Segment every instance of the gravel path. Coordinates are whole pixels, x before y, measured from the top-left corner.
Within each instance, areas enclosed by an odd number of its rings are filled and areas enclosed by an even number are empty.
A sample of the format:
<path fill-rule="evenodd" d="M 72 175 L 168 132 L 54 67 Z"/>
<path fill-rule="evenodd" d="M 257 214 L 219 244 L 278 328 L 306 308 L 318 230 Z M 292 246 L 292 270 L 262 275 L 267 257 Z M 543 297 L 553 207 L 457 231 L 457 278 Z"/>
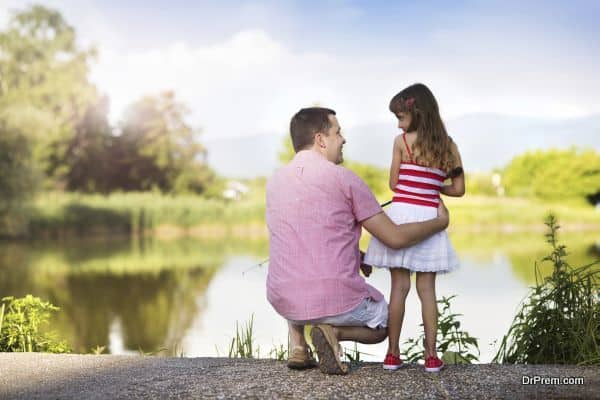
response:
<path fill-rule="evenodd" d="M 406 398 L 431 399 L 531 399 L 600 398 L 600 368 L 596 366 L 516 365 L 485 364 L 464 366 L 449 366 L 438 374 L 425 373 L 418 365 L 411 365 L 394 372 L 384 371 L 378 363 L 364 363 L 352 366 L 348 376 L 326 376 L 316 369 L 305 371 L 291 371 L 282 361 L 215 358 L 171 358 L 132 356 L 59 355 L 32 353 L 0 353 L 0 399 L 60 399 L 215 398 L 311 398 L 373 399 Z M 584 377 L 584 385 L 554 385 L 548 384 L 522 385 L 523 375 L 551 377 Z"/>

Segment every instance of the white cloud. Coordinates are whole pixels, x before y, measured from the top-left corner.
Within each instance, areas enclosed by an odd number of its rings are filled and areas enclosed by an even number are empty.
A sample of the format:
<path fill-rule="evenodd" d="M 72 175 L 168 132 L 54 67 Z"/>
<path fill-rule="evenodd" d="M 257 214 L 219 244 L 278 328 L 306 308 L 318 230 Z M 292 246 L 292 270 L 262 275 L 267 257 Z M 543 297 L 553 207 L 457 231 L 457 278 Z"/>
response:
<path fill-rule="evenodd" d="M 317 101 L 338 111 L 342 123 L 348 126 L 389 119 L 387 104 L 392 95 L 407 84 L 418 81 L 429 84 L 439 100 L 445 118 L 450 118 L 473 112 L 489 112 L 538 117 L 570 117 L 599 112 L 600 106 L 593 100 L 600 87 L 584 73 L 566 79 L 571 67 L 568 61 L 561 64 L 547 65 L 541 69 L 544 58 L 536 54 L 515 61 L 507 59 L 499 53 L 495 58 L 489 54 L 458 55 L 454 59 L 447 51 L 444 59 L 416 52 L 413 56 L 362 58 L 360 53 L 342 58 L 334 54 L 294 52 L 262 30 L 238 32 L 227 41 L 204 47 L 192 47 L 184 42 L 146 52 L 122 53 L 102 47 L 100 63 L 93 70 L 93 78 L 111 97 L 113 119 L 117 117 L 126 105 L 145 94 L 171 89 L 192 108 L 195 123 L 203 126 L 209 136 L 232 136 L 270 132 L 284 132 L 290 117 L 297 109 Z"/>
<path fill-rule="evenodd" d="M 268 15 L 257 24 L 260 28 L 239 31 L 228 38 L 206 45 L 191 44 L 193 38 L 184 36 L 166 46 L 145 46 L 145 50 L 128 49 L 123 33 L 106 18 L 94 0 L 46 0 L 46 5 L 58 7 L 68 20 L 76 23 L 78 35 L 83 44 L 98 43 L 100 60 L 92 66 L 92 79 L 111 99 L 111 120 L 116 122 L 126 106 L 143 95 L 171 89 L 191 108 L 193 125 L 202 127 L 207 135 L 216 137 L 285 132 L 291 115 L 301 107 L 317 102 L 336 109 L 343 126 L 348 127 L 382 121 L 392 122 L 387 107 L 389 99 L 405 85 L 419 81 L 429 85 L 438 99 L 444 118 L 448 119 L 470 113 L 483 112 L 546 118 L 576 117 L 600 112 L 600 80 L 596 79 L 598 58 L 571 37 L 521 23 L 502 30 L 503 19 L 466 24 L 456 29 L 424 32 L 418 39 L 400 40 L 391 46 L 372 38 L 362 42 L 361 47 L 370 45 L 368 51 L 350 42 L 336 51 L 315 46 L 311 51 L 301 50 L 301 38 L 292 45 L 284 35 L 270 34 L 268 23 L 279 15 L 264 6 L 257 11 L 252 7 L 243 12 Z M 361 10 L 350 7 L 346 12 L 350 18 L 360 18 Z M 7 0 L 9 8 L 22 7 L 21 1 Z M 353 29 L 344 27 L 345 36 Z M 0 24 L 5 12 L 0 11 Z M 131 35 L 144 35 L 132 30 Z"/>

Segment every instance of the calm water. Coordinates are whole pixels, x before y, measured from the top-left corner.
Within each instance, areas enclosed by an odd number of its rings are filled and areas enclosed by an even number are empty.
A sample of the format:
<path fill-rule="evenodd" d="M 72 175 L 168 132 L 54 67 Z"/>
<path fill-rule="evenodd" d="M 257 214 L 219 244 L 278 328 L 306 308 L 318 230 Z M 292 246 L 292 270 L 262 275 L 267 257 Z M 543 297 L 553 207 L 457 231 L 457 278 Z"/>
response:
<path fill-rule="evenodd" d="M 267 266 L 254 266 L 269 256 L 267 240 L 202 240 L 190 239 L 137 241 L 124 238 L 108 240 L 82 240 L 59 243 L 40 242 L 0 244 L 0 296 L 22 296 L 29 293 L 51 301 L 62 308 L 52 323 L 59 336 L 67 340 L 76 352 L 86 352 L 98 345 L 106 346 L 110 353 L 121 354 L 156 351 L 164 348 L 163 353 L 190 356 L 226 356 L 237 322 L 244 325 L 253 314 L 255 341 L 264 357 L 276 345 L 287 344 L 287 326 L 266 301 L 265 288 Z M 494 343 L 507 331 L 519 303 L 534 280 L 533 265 L 548 249 L 541 234 L 450 234 L 462 262 L 462 268 L 453 274 L 438 277 L 438 296 L 458 294 L 453 303 L 453 311 L 463 314 L 462 325 L 471 335 L 480 338 L 481 362 L 491 361 L 497 347 Z M 583 234 L 566 233 L 560 237 L 571 253 L 567 259 L 577 266 L 600 258 L 600 232 Z M 415 289 L 409 295 L 402 339 L 419 336 L 420 308 Z M 388 296 L 390 283 L 387 270 L 376 270 L 367 280 Z M 359 347 L 365 360 L 381 360 L 385 351 L 385 344 Z M 354 345 L 345 343 L 348 350 Z"/>

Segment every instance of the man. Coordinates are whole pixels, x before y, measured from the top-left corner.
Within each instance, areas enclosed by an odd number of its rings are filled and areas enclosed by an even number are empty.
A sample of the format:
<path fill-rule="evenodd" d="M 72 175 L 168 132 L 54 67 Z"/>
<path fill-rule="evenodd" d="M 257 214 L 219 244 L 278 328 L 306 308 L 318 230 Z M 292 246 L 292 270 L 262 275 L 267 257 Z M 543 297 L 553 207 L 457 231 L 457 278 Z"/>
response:
<path fill-rule="evenodd" d="M 312 324 L 311 338 L 317 352 L 321 371 L 330 374 L 345 374 L 348 368 L 340 361 L 338 341 L 348 340 L 363 343 L 379 343 L 385 339 L 388 313 L 387 304 L 379 291 L 366 283 L 359 273 L 361 257 L 358 245 L 362 227 L 389 247 L 398 248 L 410 246 L 446 228 L 448 224 L 447 210 L 441 205 L 436 219 L 419 223 L 396 225 L 387 217 L 366 184 L 351 171 L 338 165 L 343 161 L 342 147 L 345 143 L 334 111 L 326 108 L 314 107 L 300 110 L 291 120 L 290 131 L 296 155 L 290 163 L 280 169 L 268 180 L 266 196 L 266 217 L 269 230 L 270 258 L 267 280 L 267 296 L 274 309 L 287 320 L 291 339 L 291 350 L 288 362 L 288 367 L 300 369 L 315 366 L 304 336 L 304 324 Z"/>

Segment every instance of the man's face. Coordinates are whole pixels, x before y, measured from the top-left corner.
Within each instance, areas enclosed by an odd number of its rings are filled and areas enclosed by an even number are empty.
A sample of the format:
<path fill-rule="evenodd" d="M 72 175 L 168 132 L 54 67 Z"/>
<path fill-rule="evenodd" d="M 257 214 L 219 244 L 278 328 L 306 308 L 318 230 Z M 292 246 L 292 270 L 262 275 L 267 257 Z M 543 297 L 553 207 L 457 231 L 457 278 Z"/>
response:
<path fill-rule="evenodd" d="M 345 143 L 345 138 L 341 134 L 341 129 L 339 125 L 338 121 L 335 115 L 329 115 L 330 125 L 327 135 L 322 135 L 322 139 L 323 139 L 326 145 L 325 150 L 327 159 L 332 162 L 336 164 L 341 164 L 343 161 L 343 155 L 342 148 Z"/>

